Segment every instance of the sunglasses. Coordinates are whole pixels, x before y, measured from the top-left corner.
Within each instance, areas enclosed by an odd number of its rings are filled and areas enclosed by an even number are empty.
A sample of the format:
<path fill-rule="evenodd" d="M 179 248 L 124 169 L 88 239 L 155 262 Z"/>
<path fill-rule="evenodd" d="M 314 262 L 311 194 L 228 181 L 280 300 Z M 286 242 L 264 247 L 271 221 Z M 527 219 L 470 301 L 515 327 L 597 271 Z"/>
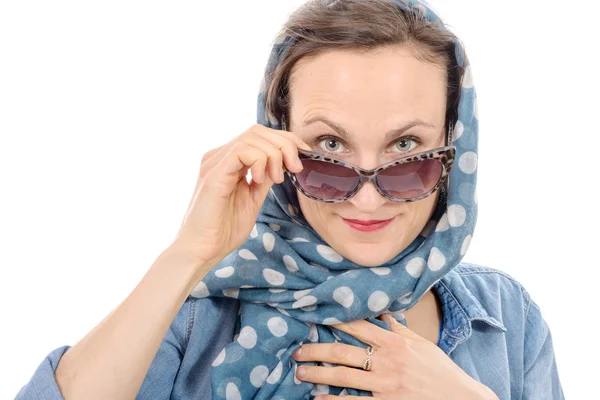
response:
<path fill-rule="evenodd" d="M 360 189 L 365 182 L 371 182 L 382 196 L 392 201 L 399 202 L 410 202 L 422 199 L 430 195 L 446 181 L 454 161 L 456 150 L 455 146 L 447 146 L 418 153 L 392 161 L 372 170 L 366 170 L 339 159 L 315 152 L 298 149 L 298 154 L 304 169 L 299 173 L 286 172 L 295 187 L 306 196 L 312 199 L 328 203 L 343 202 L 354 196 Z"/>

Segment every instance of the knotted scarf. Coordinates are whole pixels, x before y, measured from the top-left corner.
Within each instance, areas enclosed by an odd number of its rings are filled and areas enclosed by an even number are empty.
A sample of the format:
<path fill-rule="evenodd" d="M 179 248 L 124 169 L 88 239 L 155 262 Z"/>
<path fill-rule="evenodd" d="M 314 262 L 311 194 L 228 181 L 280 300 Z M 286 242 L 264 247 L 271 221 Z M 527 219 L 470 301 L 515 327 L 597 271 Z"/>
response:
<path fill-rule="evenodd" d="M 406 325 L 402 312 L 414 306 L 431 287 L 460 262 L 469 246 L 476 222 L 477 210 L 475 189 L 476 183 L 478 128 L 475 91 L 472 83 L 471 70 L 461 44 L 458 40 L 455 45 L 458 64 L 467 69 L 462 83 L 458 117 L 451 139 L 456 148 L 456 157 L 447 185 L 430 220 L 415 240 L 403 251 L 387 263 L 376 267 L 363 267 L 343 257 L 325 243 L 302 215 L 296 191 L 289 179 L 271 188 L 248 239 L 210 271 L 190 294 L 195 297 L 219 296 L 237 298 L 241 302 L 234 341 L 225 347 L 212 362 L 212 381 L 213 399 L 237 400 L 242 399 L 305 399 L 323 393 L 366 396 L 372 394 L 367 391 L 303 382 L 294 377 L 298 363 L 290 355 L 304 342 L 331 343 L 335 341 L 366 348 L 367 344 L 331 326 L 337 323 L 363 319 L 389 330 L 388 323 L 376 318 L 387 310 L 400 322 Z M 274 42 L 258 97 L 257 118 L 259 123 L 273 129 L 281 129 L 280 123 L 266 108 L 265 89 L 273 71 L 293 43 L 289 37 L 280 37 Z M 443 25 L 442 21 L 424 1 L 393 1 L 397 6 L 425 16 L 429 20 Z M 323 365 L 311 362 L 302 364 Z"/>

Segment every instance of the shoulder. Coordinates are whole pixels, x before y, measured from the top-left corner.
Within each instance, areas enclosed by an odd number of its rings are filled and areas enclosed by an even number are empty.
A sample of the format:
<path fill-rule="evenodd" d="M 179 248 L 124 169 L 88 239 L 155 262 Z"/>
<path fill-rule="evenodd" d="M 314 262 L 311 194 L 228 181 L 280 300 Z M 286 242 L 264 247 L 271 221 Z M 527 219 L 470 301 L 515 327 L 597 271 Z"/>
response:
<path fill-rule="evenodd" d="M 462 262 L 456 266 L 454 270 L 459 278 L 470 292 L 485 306 L 483 303 L 492 304 L 518 305 L 522 306 L 522 310 L 525 316 L 531 304 L 531 296 L 524 286 L 515 278 L 506 272 L 492 267 L 471 263 Z"/>
<path fill-rule="evenodd" d="M 496 268 L 470 263 L 461 262 L 441 279 L 437 287 L 441 297 L 448 305 L 445 309 L 458 315 L 462 315 L 472 321 L 481 321 L 498 328 L 511 336 L 519 332 L 523 333 L 528 312 L 531 305 L 531 297 L 522 284 L 509 274 Z"/>

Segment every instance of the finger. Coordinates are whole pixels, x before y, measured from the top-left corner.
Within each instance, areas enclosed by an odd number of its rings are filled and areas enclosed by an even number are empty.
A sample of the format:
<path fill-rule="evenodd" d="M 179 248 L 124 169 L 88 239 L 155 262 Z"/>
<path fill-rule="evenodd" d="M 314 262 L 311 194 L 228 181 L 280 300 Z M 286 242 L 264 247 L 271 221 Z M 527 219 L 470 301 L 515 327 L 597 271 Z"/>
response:
<path fill-rule="evenodd" d="M 254 202 L 259 209 L 262 205 L 266 197 L 269 190 L 274 183 L 267 174 L 264 182 L 260 183 L 253 181 L 250 184 L 250 189 L 251 196 Z"/>
<path fill-rule="evenodd" d="M 327 367 L 302 365 L 297 368 L 296 373 L 298 379 L 315 383 L 321 383 L 341 387 L 345 387 L 357 389 L 375 391 L 379 388 L 385 387 L 379 374 L 375 374 L 371 371 L 367 371 L 343 366 L 337 367 Z"/>
<path fill-rule="evenodd" d="M 283 155 L 284 167 L 291 171 L 298 173 L 303 170 L 302 164 L 298 156 L 298 144 L 288 137 L 278 131 L 268 132 L 258 131 L 256 135 L 267 141 L 280 151 Z M 286 132 L 288 136 L 296 136 Z"/>
<path fill-rule="evenodd" d="M 198 183 L 200 183 L 202 178 L 208 174 L 225 156 L 231 149 L 235 143 L 233 140 L 217 148 L 211 150 L 205 153 L 202 157 L 200 169 L 199 179 Z"/>
<path fill-rule="evenodd" d="M 306 150 L 310 150 L 311 149 L 309 145 L 303 141 L 295 134 L 289 131 L 272 129 L 259 124 L 255 125 L 256 129 L 257 127 L 256 132 L 274 133 L 275 135 L 280 135 L 296 143 L 297 147 L 302 148 Z"/>
<path fill-rule="evenodd" d="M 252 174 L 252 178 L 255 182 L 260 183 L 264 182 L 267 157 L 265 153 L 257 149 L 240 142 L 236 142 L 218 164 L 207 175 L 206 180 L 213 181 L 213 185 L 220 186 L 229 178 L 239 180 L 240 176 L 240 172 L 245 171 L 249 167 Z"/>
<path fill-rule="evenodd" d="M 355 321 L 342 323 L 331 326 L 342 331 L 360 340 L 377 348 L 385 347 L 383 346 L 391 340 L 393 333 L 374 324 L 364 320 L 357 320 Z"/>
<path fill-rule="evenodd" d="M 359 347 L 341 343 L 317 343 L 315 344 L 304 344 L 300 346 L 299 351 L 293 354 L 293 358 L 297 361 L 318 361 L 344 365 L 358 368 L 362 368 L 364 362 L 367 357 L 373 358 L 373 356 L 367 356 L 366 349 Z"/>
<path fill-rule="evenodd" d="M 247 135 L 243 138 L 241 140 L 248 145 L 264 152 L 267 156 L 267 170 L 272 180 L 277 183 L 281 183 L 284 179 L 283 160 L 283 154 L 273 143 L 255 134 Z"/>
<path fill-rule="evenodd" d="M 390 313 L 385 313 L 380 316 L 383 321 L 387 322 L 391 333 L 401 335 L 403 340 L 401 343 L 408 343 L 407 340 L 413 340 L 420 341 L 429 342 L 429 341 L 401 323 L 396 320 Z"/>
<path fill-rule="evenodd" d="M 332 400 L 336 399 L 353 400 L 376 399 L 373 397 L 351 396 L 345 395 L 347 396 L 340 396 L 325 394 L 320 394 L 319 396 L 314 399 L 323 400 Z"/>

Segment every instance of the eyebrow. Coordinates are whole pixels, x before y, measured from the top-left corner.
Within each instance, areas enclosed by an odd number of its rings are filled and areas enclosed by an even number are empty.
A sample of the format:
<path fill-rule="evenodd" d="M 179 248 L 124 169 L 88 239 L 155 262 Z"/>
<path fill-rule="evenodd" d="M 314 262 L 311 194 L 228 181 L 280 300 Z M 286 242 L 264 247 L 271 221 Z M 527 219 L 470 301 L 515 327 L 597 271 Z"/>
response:
<path fill-rule="evenodd" d="M 399 128 L 393 129 L 387 132 L 385 135 L 386 140 L 390 141 L 395 139 L 400 136 L 406 131 L 411 128 L 417 126 L 423 126 L 428 127 L 435 128 L 435 125 L 429 123 L 417 118 L 410 121 L 403 126 Z M 324 123 L 329 126 L 333 129 L 343 138 L 348 141 L 350 141 L 351 135 L 340 125 L 334 122 L 323 116 L 316 116 L 304 121 L 304 126 L 306 126 L 319 121 Z"/>

